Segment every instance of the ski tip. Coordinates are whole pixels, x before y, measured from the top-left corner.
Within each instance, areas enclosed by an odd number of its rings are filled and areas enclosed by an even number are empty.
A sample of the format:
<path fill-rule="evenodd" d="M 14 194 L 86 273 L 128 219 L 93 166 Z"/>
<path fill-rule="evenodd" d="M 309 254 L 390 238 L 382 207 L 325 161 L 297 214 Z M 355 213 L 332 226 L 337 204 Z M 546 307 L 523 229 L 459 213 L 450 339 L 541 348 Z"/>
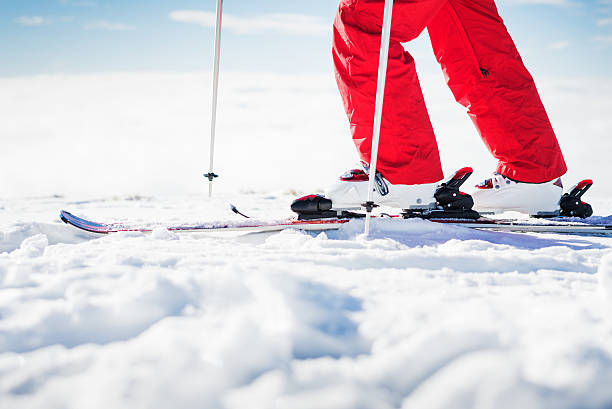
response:
<path fill-rule="evenodd" d="M 61 210 L 60 213 L 60 218 L 63 222 L 67 224 L 69 223 L 68 218 L 69 216 L 73 216 L 70 213 L 64 210 Z"/>
<path fill-rule="evenodd" d="M 100 223 L 93 222 L 79 217 L 72 214 L 64 210 L 60 210 L 60 219 L 65 223 L 86 231 L 94 233 L 101 233 L 105 234 L 110 232 L 108 225 Z"/>

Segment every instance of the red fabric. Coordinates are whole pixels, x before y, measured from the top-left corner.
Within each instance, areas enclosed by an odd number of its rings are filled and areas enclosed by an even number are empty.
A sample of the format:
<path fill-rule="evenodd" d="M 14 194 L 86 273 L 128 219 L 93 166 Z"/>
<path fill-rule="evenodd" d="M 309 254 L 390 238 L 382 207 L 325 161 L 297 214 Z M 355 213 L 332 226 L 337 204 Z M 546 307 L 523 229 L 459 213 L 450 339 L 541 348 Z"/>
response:
<path fill-rule="evenodd" d="M 443 177 L 436 140 L 429 118 L 412 57 L 400 43 L 411 41 L 427 27 L 436 57 L 444 72 L 447 82 L 457 101 L 468 108 L 468 113 L 489 150 L 499 161 L 498 172 L 514 180 L 537 183 L 551 180 L 564 174 L 567 169 L 558 143 L 531 76 L 526 69 L 498 13 L 493 0 L 395 0 L 393 12 L 389 58 L 377 169 L 393 184 L 419 184 L 439 181 Z M 342 0 L 334 22 L 333 55 L 337 82 L 349 120 L 353 139 L 362 160 L 369 162 L 370 158 L 380 41 L 384 0 Z"/>

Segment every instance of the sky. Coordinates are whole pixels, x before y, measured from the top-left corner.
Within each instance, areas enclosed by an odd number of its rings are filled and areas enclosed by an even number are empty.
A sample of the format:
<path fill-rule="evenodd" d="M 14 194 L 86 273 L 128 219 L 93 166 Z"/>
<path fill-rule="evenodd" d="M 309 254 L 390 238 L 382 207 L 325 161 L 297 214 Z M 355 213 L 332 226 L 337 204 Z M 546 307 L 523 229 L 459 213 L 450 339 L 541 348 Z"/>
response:
<path fill-rule="evenodd" d="M 41 74 L 143 71 L 209 71 L 212 65 L 216 0 L 0 0 L 0 53 L 3 57 L 0 72 L 0 77 L 15 77 Z M 224 25 L 222 49 L 222 71 L 302 73 L 331 73 L 331 25 L 339 0 L 279 1 L 225 0 L 224 5 Z M 500 13 L 532 73 L 550 76 L 607 76 L 612 63 L 612 0 L 498 0 Z M 406 47 L 413 52 L 420 71 L 432 71 L 437 69 L 425 34 Z"/>

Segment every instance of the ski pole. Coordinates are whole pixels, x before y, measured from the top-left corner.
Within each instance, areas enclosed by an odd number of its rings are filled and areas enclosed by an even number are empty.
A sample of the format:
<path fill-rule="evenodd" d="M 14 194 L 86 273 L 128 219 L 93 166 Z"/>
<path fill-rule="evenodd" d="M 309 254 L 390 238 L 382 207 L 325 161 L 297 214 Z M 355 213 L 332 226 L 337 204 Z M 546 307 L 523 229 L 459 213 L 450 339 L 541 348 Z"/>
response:
<path fill-rule="evenodd" d="M 369 172 L 368 199 L 364 206 L 366 209 L 365 236 L 369 236 L 370 228 L 371 214 L 374 207 L 376 207 L 373 201 L 373 193 L 376 170 L 378 151 L 382 120 L 382 113 L 386 78 L 388 58 L 393 4 L 393 0 L 385 0 L 379 61 L 375 107 L 371 156 Z"/>
<path fill-rule="evenodd" d="M 214 154 L 214 149 L 216 126 L 217 105 L 218 93 L 219 72 L 220 58 L 221 26 L 222 28 L 222 0 L 217 0 L 216 19 L 216 26 L 215 49 L 213 79 L 212 108 L 211 123 L 210 154 L 209 173 L 203 175 L 209 180 L 209 200 L 212 196 L 212 182 L 218 175 L 213 172 Z"/>

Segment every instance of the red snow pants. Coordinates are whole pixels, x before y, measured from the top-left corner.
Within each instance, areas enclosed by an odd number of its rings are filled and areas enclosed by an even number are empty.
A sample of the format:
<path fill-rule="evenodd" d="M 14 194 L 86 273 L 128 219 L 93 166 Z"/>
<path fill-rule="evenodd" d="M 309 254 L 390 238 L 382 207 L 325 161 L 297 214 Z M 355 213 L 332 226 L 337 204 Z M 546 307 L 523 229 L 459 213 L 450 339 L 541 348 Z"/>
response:
<path fill-rule="evenodd" d="M 496 172 L 518 181 L 537 183 L 551 180 L 564 174 L 567 170 L 559 145 L 532 78 L 528 72 L 492 0 L 394 0 L 389 57 L 377 169 L 393 184 L 419 184 L 439 181 L 443 177 L 437 144 L 421 90 L 413 59 L 400 43 L 414 40 L 427 27 L 436 58 L 442 68 L 447 82 L 456 100 L 464 106 L 488 149 L 499 162 Z M 353 139 L 361 157 L 366 162 L 370 161 L 376 88 L 384 4 L 384 0 L 342 0 L 334 22 L 333 55 L 337 82 L 349 120 Z"/>

